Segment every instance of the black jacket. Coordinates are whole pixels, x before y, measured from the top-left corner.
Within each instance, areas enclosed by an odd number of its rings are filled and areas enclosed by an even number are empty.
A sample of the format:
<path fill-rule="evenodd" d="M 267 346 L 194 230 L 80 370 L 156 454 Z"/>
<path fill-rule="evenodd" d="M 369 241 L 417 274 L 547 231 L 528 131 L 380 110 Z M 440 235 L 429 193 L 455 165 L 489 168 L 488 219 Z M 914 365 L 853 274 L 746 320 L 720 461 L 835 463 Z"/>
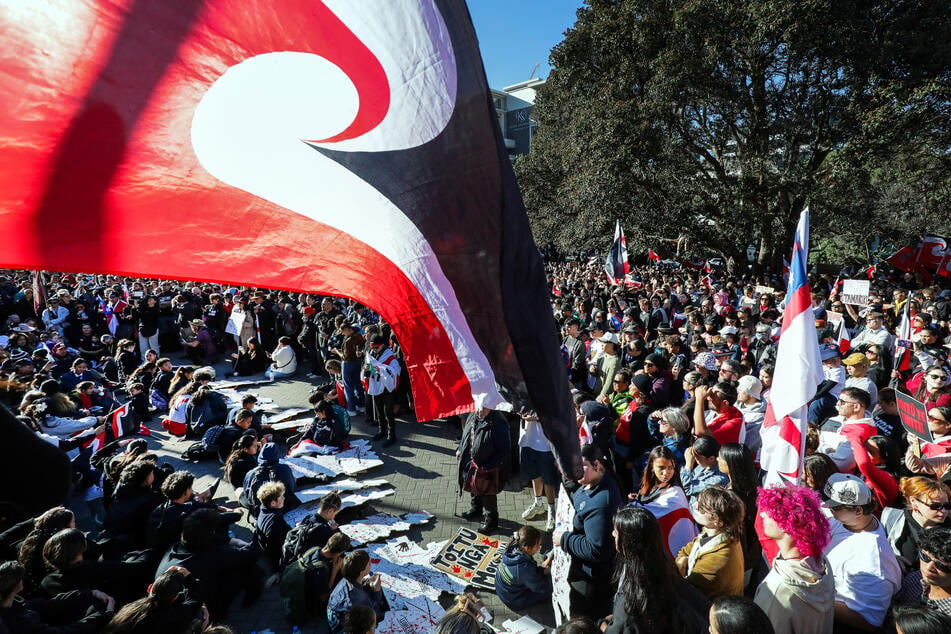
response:
<path fill-rule="evenodd" d="M 12 606 L 8 608 L 0 608 L 0 623 L 10 634 L 83 634 L 100 632 L 110 620 L 113 613 L 102 611 L 89 591 L 72 591 L 49 598 L 38 598 L 25 600 L 21 597 L 16 597 Z"/>

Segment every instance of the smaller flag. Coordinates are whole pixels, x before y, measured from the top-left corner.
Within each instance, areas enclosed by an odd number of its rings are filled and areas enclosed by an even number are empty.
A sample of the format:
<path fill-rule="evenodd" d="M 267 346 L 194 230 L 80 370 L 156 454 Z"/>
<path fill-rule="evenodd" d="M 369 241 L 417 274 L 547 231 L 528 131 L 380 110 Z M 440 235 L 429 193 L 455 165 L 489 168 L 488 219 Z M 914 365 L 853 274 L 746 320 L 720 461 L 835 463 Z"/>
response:
<path fill-rule="evenodd" d="M 43 275 L 39 270 L 34 270 L 31 275 L 31 279 L 33 294 L 33 298 L 34 308 L 37 315 L 41 315 L 47 302 L 47 297 L 46 288 L 43 279 Z"/>
<path fill-rule="evenodd" d="M 628 261 L 628 253 L 626 247 L 626 240 L 619 221 L 617 221 L 614 239 L 611 248 L 605 261 L 605 269 L 609 281 L 613 284 L 618 284 L 630 270 L 630 265 Z"/>
<path fill-rule="evenodd" d="M 894 369 L 900 372 L 910 370 L 911 353 L 910 348 L 911 344 L 910 340 L 911 334 L 910 301 L 906 301 L 903 308 L 902 315 L 897 334 L 898 339 L 896 343 L 895 354 Z"/>
<path fill-rule="evenodd" d="M 914 272 L 920 245 L 915 245 L 907 245 L 892 255 L 884 259 L 893 267 L 906 272 Z"/>
<path fill-rule="evenodd" d="M 708 260 L 704 260 L 703 265 L 703 271 L 706 273 L 711 273 L 713 269 L 711 265 Z"/>
<path fill-rule="evenodd" d="M 843 319 L 840 321 L 837 336 L 837 344 L 841 355 L 845 357 L 851 348 L 851 337 Z"/>
<path fill-rule="evenodd" d="M 873 264 L 868 267 L 866 272 L 869 280 L 875 279 L 874 278 L 877 273 L 877 264 Z"/>
<path fill-rule="evenodd" d="M 661 261 L 661 257 L 655 252 L 651 249 L 650 250 L 649 248 L 647 257 L 648 261 L 654 261 L 659 262 Z"/>
<path fill-rule="evenodd" d="M 624 276 L 623 282 L 625 287 L 629 289 L 634 289 L 639 288 L 644 285 L 641 281 L 637 280 L 629 273 Z"/>

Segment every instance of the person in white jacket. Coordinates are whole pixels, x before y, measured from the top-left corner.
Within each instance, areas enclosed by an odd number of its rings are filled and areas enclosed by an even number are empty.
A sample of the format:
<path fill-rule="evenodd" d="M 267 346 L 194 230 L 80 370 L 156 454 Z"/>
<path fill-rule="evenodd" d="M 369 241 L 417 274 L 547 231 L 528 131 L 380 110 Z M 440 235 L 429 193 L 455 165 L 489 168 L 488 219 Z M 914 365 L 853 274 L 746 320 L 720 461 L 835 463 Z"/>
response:
<path fill-rule="evenodd" d="M 277 348 L 269 355 L 272 361 L 265 374 L 266 378 L 273 381 L 279 378 L 289 377 L 295 374 L 297 369 L 297 364 L 296 355 L 292 347 L 290 338 L 286 336 L 279 337 Z"/>
<path fill-rule="evenodd" d="M 379 422 L 380 430 L 373 438 L 374 441 L 383 440 L 383 446 L 388 447 L 396 443 L 396 432 L 394 408 L 394 395 L 400 373 L 399 362 L 392 350 L 387 345 L 387 338 L 381 334 L 376 334 L 370 340 L 363 367 L 363 373 L 367 380 L 367 392 L 371 399 L 375 419 Z"/>

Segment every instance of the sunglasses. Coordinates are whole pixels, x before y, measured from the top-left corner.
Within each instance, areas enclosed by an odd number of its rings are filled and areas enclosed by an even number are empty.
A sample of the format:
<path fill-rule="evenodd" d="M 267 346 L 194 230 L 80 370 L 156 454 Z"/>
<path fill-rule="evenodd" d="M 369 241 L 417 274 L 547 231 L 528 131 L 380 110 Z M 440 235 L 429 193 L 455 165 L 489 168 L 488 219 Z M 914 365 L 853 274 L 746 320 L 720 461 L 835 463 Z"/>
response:
<path fill-rule="evenodd" d="M 920 499 L 916 498 L 915 499 L 917 502 L 929 508 L 934 511 L 944 510 L 951 511 L 951 501 L 943 503 L 932 502 L 926 502 Z"/>
<path fill-rule="evenodd" d="M 838 399 L 837 402 L 837 404 L 855 404 L 857 403 L 853 401 L 849 401 L 842 399 Z"/>
<path fill-rule="evenodd" d="M 940 571 L 946 574 L 951 574 L 951 565 L 944 563 L 929 555 L 923 551 L 920 551 L 918 556 L 921 561 L 927 564 L 932 564 Z"/>

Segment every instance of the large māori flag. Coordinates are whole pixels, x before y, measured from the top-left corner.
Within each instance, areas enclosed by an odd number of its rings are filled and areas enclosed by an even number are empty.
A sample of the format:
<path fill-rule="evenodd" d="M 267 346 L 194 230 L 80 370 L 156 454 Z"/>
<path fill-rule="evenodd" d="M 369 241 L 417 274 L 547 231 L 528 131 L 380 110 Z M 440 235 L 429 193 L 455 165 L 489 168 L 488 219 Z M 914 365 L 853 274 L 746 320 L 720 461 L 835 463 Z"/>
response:
<path fill-rule="evenodd" d="M 0 135 L 0 230 L 7 239 L 0 265 L 66 271 L 93 271 L 215 281 L 353 297 L 381 313 L 392 325 L 405 350 L 419 419 L 469 411 L 476 405 L 530 407 L 538 413 L 569 474 L 578 472 L 576 432 L 541 265 L 499 132 L 471 22 L 463 0 L 274 0 L 259 3 L 202 0 L 0 0 Z"/>

